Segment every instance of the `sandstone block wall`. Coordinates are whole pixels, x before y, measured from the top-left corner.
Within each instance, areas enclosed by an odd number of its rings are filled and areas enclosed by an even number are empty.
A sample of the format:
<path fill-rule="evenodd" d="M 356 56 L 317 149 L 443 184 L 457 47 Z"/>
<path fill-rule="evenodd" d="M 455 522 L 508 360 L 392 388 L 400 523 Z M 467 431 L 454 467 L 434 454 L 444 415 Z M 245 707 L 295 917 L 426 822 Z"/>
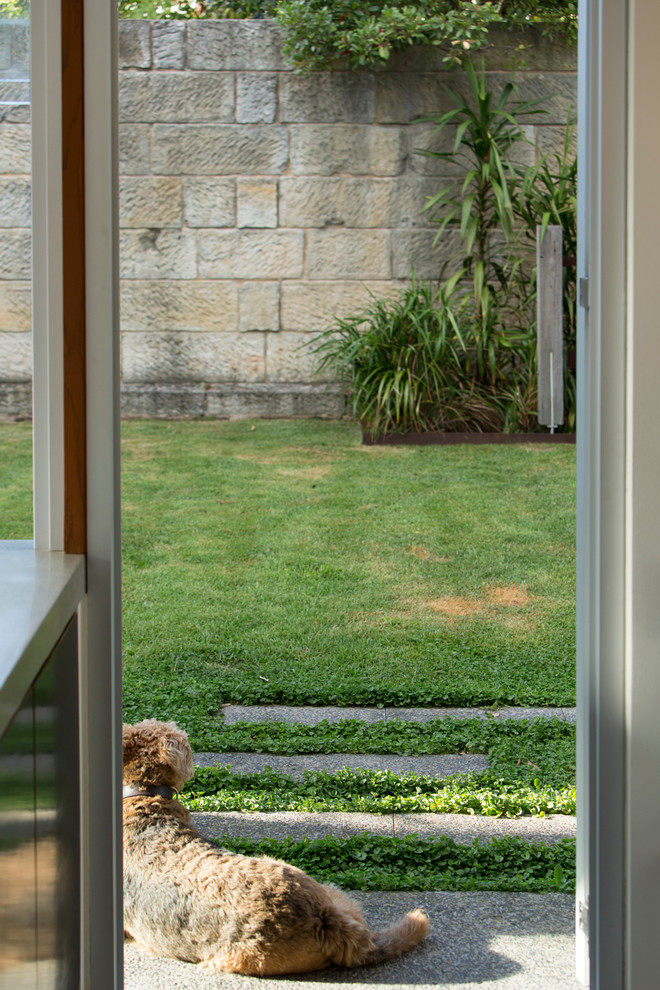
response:
<path fill-rule="evenodd" d="M 277 27 L 268 21 L 120 22 L 120 235 L 123 404 L 127 415 L 337 415 L 343 406 L 339 393 L 318 380 L 309 341 L 334 318 L 363 308 L 372 294 L 391 297 L 414 271 L 419 278 L 434 278 L 457 247 L 451 232 L 434 248 L 434 229 L 421 209 L 452 171 L 446 164 L 417 151 L 440 147 L 432 126 L 420 119 L 453 105 L 444 87 L 465 92 L 465 76 L 445 69 L 435 49 L 410 50 L 379 72 L 296 75 L 286 64 Z M 30 378 L 30 149 L 28 108 L 0 105 L 0 383 L 5 415 L 14 414 Z M 576 105 L 575 54 L 536 40 L 517 74 L 522 98 L 549 97 L 544 117 L 530 117 L 521 154 L 528 160 L 561 144 L 568 107 Z M 26 76 L 26 28 L 15 22 L 0 23 L 0 99 L 25 95 L 25 84 L 7 81 Z M 486 68 L 495 87 L 507 81 L 514 47 L 505 34 L 486 55 Z"/>

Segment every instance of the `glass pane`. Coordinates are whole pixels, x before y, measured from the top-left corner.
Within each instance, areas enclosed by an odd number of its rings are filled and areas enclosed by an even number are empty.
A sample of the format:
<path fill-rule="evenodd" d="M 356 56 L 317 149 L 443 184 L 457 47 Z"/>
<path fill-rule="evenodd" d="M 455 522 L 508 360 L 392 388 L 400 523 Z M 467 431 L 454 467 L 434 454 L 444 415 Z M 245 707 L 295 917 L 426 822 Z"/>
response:
<path fill-rule="evenodd" d="M 32 534 L 31 461 L 31 431 L 27 422 L 15 426 L 16 420 L 28 420 L 31 415 L 32 330 L 31 277 L 31 159 L 30 92 L 30 33 L 28 0 L 0 0 L 0 538 L 13 539 L 30 538 Z"/>
<path fill-rule="evenodd" d="M 0 990 L 30 990 L 37 987 L 37 944 L 35 812 L 35 778 L 33 693 L 31 692 L 0 744 L 0 891 Z"/>

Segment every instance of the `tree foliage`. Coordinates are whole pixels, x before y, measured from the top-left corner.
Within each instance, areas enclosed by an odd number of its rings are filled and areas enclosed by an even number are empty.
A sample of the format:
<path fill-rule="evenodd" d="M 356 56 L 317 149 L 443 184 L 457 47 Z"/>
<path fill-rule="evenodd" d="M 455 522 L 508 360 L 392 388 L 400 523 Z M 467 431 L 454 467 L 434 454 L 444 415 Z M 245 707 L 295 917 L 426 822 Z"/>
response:
<path fill-rule="evenodd" d="M 447 64 L 461 64 L 466 56 L 487 46 L 491 27 L 501 25 L 518 32 L 534 26 L 547 35 L 575 41 L 577 32 L 577 0 L 498 0 L 410 0 L 406 4 L 385 0 L 237 0 L 119 0 L 119 16 L 132 18 L 161 19 L 274 17 L 286 31 L 285 48 L 292 63 L 301 71 L 328 69 L 340 64 L 356 69 L 369 69 L 384 65 L 393 52 L 404 50 L 417 43 L 442 46 Z"/>

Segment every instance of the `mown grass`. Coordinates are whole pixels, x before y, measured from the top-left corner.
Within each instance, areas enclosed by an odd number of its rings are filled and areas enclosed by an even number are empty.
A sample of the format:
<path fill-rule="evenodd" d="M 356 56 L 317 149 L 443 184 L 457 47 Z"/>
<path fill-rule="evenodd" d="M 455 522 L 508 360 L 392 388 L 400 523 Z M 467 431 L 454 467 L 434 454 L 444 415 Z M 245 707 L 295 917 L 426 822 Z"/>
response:
<path fill-rule="evenodd" d="M 356 426 L 346 423 L 241 421 L 237 422 L 130 422 L 123 425 L 123 522 L 125 694 L 128 715 L 175 718 L 194 732 L 224 701 L 367 704 L 570 704 L 574 702 L 574 450 L 563 445 L 363 448 Z M 0 508 L 0 537 L 17 538 L 30 536 L 29 425 L 0 427 L 0 462 L 3 474 Z"/>
<path fill-rule="evenodd" d="M 32 451 L 31 447 L 32 429 L 31 423 L 22 423 L 14 424 L 0 423 L 0 539 L 7 540 L 32 539 Z"/>

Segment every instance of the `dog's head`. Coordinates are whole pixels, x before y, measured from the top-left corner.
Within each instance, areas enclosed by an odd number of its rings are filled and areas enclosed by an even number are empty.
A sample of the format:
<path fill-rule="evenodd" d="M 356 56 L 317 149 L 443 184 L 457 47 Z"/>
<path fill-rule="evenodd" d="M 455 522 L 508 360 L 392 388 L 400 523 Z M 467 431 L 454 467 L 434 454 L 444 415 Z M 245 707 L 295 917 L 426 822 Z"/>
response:
<path fill-rule="evenodd" d="M 125 784 L 142 785 L 167 785 L 178 790 L 191 778 L 194 772 L 192 754 L 186 733 L 173 723 L 165 723 L 150 719 L 131 726 L 123 725 L 123 780 Z"/>

